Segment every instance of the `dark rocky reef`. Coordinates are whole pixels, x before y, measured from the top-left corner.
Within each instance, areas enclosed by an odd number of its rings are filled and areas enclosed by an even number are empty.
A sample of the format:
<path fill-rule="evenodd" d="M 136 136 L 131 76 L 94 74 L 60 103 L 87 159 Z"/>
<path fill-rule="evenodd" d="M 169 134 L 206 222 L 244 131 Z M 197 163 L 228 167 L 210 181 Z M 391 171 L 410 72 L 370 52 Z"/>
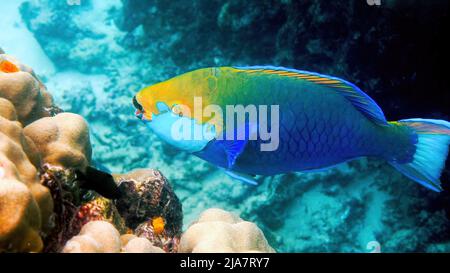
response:
<path fill-rule="evenodd" d="M 117 176 L 116 180 L 122 195 L 119 199 L 115 200 L 115 205 L 125 221 L 126 225 L 135 231 L 135 235 L 145 237 L 154 245 L 162 248 L 168 252 L 176 252 L 179 240 L 181 235 L 183 222 L 182 206 L 179 200 L 168 181 L 159 171 L 153 170 L 137 170 L 128 174 Z M 155 221 L 160 222 L 164 226 L 164 230 L 159 230 L 154 226 Z"/>
<path fill-rule="evenodd" d="M 448 21 L 448 3 L 444 1 L 425 2 L 421 1 L 387 1 L 380 6 L 370 6 L 364 1 L 280 1 L 274 0 L 250 1 L 228 0 L 198 1 L 122 0 L 124 6 L 121 17 L 115 21 L 127 34 L 122 42 L 126 47 L 143 50 L 150 45 L 159 44 L 163 56 L 171 60 L 183 71 L 201 66 L 270 64 L 321 72 L 342 77 L 358 85 L 376 99 L 391 119 L 397 119 L 413 116 L 425 116 L 449 118 L 449 95 L 442 92 L 450 86 L 445 73 L 444 55 L 448 57 L 448 42 L 441 39 Z M 138 30 L 144 33 L 137 38 L 133 33 Z"/>

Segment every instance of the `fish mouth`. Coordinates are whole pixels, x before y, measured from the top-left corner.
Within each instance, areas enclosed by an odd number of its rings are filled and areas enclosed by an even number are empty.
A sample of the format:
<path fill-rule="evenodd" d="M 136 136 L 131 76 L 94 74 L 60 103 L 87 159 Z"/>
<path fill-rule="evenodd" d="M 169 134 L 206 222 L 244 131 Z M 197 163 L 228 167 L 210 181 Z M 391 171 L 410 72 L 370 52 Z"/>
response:
<path fill-rule="evenodd" d="M 136 96 L 134 96 L 132 101 L 133 105 L 137 110 L 135 111 L 135 115 L 138 119 L 142 120 L 151 121 L 151 115 L 149 118 L 141 104 L 137 101 Z"/>
<path fill-rule="evenodd" d="M 138 119 L 142 120 L 143 116 L 143 112 L 139 111 L 141 110 L 137 110 L 135 111 L 135 115 Z"/>

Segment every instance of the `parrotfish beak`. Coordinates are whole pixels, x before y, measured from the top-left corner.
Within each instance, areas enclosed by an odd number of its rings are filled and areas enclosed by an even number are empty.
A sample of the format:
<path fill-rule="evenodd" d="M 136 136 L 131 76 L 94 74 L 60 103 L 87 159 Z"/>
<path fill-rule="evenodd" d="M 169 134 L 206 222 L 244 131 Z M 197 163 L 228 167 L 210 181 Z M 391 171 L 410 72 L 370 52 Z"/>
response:
<path fill-rule="evenodd" d="M 143 120 L 151 121 L 151 116 L 145 115 L 145 112 L 141 104 L 137 101 L 136 96 L 134 96 L 133 99 L 133 103 L 134 107 L 138 110 L 135 111 L 135 115 L 138 119 Z"/>
<path fill-rule="evenodd" d="M 143 112 L 139 110 L 137 110 L 135 111 L 135 115 L 138 119 L 142 119 L 143 115 Z"/>

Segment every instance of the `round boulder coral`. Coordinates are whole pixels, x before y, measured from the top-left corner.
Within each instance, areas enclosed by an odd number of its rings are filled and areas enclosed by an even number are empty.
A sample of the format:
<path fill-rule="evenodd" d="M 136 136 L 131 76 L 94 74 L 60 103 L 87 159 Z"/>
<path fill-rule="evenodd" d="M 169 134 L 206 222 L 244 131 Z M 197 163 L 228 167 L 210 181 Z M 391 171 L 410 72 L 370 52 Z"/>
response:
<path fill-rule="evenodd" d="M 12 121 L 16 121 L 17 119 L 17 114 L 13 104 L 8 100 L 3 98 L 0 98 L 0 116 Z"/>
<path fill-rule="evenodd" d="M 218 209 L 208 209 L 202 213 L 198 220 L 191 225 L 186 232 L 182 235 L 179 247 L 179 251 L 184 253 L 225 252 L 274 252 L 273 248 L 270 247 L 262 231 L 253 223 L 245 221 L 238 217 L 226 211 Z"/>
<path fill-rule="evenodd" d="M 0 54 L 0 97 L 4 98 L 10 101 L 16 108 L 19 121 L 25 125 L 26 125 L 42 117 L 50 116 L 50 110 L 54 107 L 52 98 L 47 91 L 45 87 L 35 74 L 32 69 L 22 64 L 12 57 L 5 54 Z"/>
<path fill-rule="evenodd" d="M 116 228 L 111 224 L 107 222 L 103 221 L 92 221 L 83 226 L 79 234 L 68 241 L 61 252 L 68 253 L 116 253 L 120 252 L 121 248 L 121 244 L 120 235 Z"/>
<path fill-rule="evenodd" d="M 81 116 L 70 113 L 60 113 L 53 117 L 42 118 L 25 127 L 24 132 L 36 145 L 43 157 L 43 161 L 50 164 L 67 168 L 71 168 L 83 170 L 90 164 L 91 156 L 91 149 L 88 126 L 86 122 Z"/>
<path fill-rule="evenodd" d="M 0 252 L 5 251 L 21 251 L 36 252 L 41 251 L 43 244 L 39 232 L 41 225 L 40 213 L 39 208 L 30 191 L 24 184 L 17 180 L 0 178 L 0 198 L 1 202 L 0 209 Z M 4 172 L 4 170 L 0 166 L 0 172 Z"/>
<path fill-rule="evenodd" d="M 141 237 L 137 237 L 132 239 L 123 247 L 123 252 L 130 253 L 166 253 L 160 248 L 152 245 L 149 240 L 146 239 Z"/>
<path fill-rule="evenodd" d="M 37 170 L 35 166 L 39 164 L 39 154 L 36 149 L 33 142 L 23 134 L 21 124 L 15 120 L 15 113 L 13 105 L 2 99 L 0 103 L 6 107 L 2 109 L 0 117 L 0 230 L 0 252 L 5 251 L 41 251 L 43 246 L 41 235 L 49 231 L 52 225 L 51 218 L 53 211 L 53 201 L 48 189 L 40 184 L 37 174 Z"/>

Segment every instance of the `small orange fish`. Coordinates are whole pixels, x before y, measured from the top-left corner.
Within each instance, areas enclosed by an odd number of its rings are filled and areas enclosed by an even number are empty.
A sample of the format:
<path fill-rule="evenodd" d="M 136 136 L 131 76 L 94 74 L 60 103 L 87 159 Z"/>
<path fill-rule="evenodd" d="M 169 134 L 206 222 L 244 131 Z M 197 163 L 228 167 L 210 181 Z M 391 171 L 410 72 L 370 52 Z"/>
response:
<path fill-rule="evenodd" d="M 12 73 L 19 72 L 20 70 L 16 65 L 9 61 L 5 60 L 1 61 L 0 62 L 0 71 L 4 72 L 5 73 Z"/>

